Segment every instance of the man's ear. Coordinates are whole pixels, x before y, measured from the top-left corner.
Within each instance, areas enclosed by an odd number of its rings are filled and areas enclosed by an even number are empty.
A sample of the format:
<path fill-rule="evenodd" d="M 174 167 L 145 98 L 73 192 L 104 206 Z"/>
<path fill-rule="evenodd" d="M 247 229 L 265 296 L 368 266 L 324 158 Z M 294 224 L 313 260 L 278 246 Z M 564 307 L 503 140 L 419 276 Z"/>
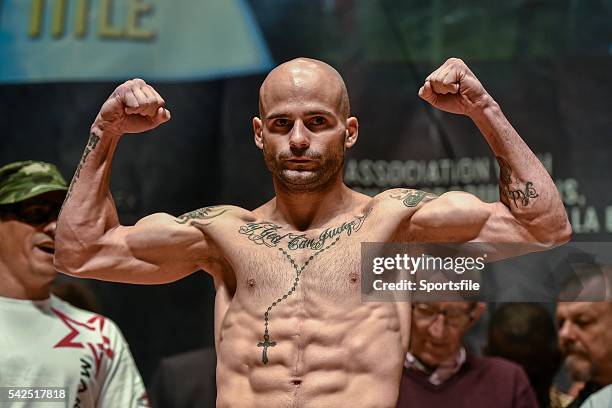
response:
<path fill-rule="evenodd" d="M 471 312 L 471 320 L 470 327 L 476 324 L 480 319 L 482 315 L 486 309 L 486 303 L 484 302 L 477 302 L 472 311 Z"/>
<path fill-rule="evenodd" d="M 358 137 L 358 121 L 356 117 L 349 117 L 346 121 L 345 139 L 344 144 L 345 147 L 348 148 L 352 147 L 356 142 Z"/>
<path fill-rule="evenodd" d="M 254 117 L 252 123 L 254 135 L 254 140 L 256 145 L 259 149 L 263 150 L 263 139 L 262 135 L 263 131 L 263 125 L 261 119 L 257 117 Z"/>

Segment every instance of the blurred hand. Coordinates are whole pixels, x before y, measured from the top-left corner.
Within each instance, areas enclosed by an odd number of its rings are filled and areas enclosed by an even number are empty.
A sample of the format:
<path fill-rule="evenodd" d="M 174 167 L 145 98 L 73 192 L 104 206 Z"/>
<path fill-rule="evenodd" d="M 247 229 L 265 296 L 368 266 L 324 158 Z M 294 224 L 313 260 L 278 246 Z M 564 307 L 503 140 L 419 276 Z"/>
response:
<path fill-rule="evenodd" d="M 154 128 L 170 119 L 170 112 L 164 108 L 165 101 L 154 89 L 143 80 L 137 78 L 125 82 L 118 86 L 102 106 L 93 126 L 98 126 L 102 131 L 118 135 L 129 133 L 140 133 Z"/>
<path fill-rule="evenodd" d="M 487 92 L 479 81 L 462 60 L 455 58 L 450 58 L 445 63 L 426 78 L 424 84 L 419 90 L 418 95 L 433 106 L 444 111 L 457 114 L 469 115 L 477 109 L 482 108 L 482 104 L 486 101 Z"/>

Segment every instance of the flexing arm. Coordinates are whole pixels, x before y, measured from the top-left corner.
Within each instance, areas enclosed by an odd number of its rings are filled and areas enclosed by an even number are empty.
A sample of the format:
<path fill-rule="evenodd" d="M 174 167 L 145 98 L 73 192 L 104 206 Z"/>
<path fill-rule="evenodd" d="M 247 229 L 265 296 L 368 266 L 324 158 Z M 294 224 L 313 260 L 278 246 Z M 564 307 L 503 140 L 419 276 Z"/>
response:
<path fill-rule="evenodd" d="M 409 227 L 424 240 L 439 241 L 523 242 L 541 243 L 547 246 L 567 242 L 571 234 L 571 228 L 561 200 L 553 181 L 538 159 L 521 138 L 505 117 L 500 108 L 465 64 L 459 59 L 451 58 L 428 77 L 419 91 L 419 96 L 438 109 L 470 117 L 480 130 L 493 151 L 500 166 L 500 202 L 486 204 L 471 194 L 460 192 L 449 192 L 423 205 L 413 216 Z"/>
<path fill-rule="evenodd" d="M 160 283 L 176 280 L 198 269 L 198 262 L 207 250 L 202 231 L 167 214 L 155 214 L 144 218 L 132 226 L 121 226 L 109 188 L 112 159 L 120 137 L 126 133 L 139 133 L 154 128 L 170 119 L 170 112 L 164 108 L 164 101 L 155 90 L 140 79 L 134 79 L 119 86 L 103 105 L 92 126 L 89 140 L 71 183 L 58 222 L 56 237 L 55 266 L 58 271 L 72 275 L 115 281 L 139 283 Z"/>

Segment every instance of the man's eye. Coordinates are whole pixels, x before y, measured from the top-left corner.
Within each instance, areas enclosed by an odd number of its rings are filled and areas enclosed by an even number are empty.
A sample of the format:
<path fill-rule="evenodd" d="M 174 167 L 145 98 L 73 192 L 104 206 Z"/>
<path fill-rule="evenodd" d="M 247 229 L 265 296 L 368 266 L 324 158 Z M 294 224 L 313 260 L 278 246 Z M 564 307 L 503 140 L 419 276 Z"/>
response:
<path fill-rule="evenodd" d="M 447 310 L 446 315 L 447 317 L 451 319 L 460 318 L 466 315 L 466 313 L 459 311 Z"/>
<path fill-rule="evenodd" d="M 49 210 L 47 207 L 39 206 L 31 206 L 27 207 L 22 210 L 22 215 L 31 218 L 38 218 L 47 214 Z"/>
<path fill-rule="evenodd" d="M 417 305 L 415 308 L 416 311 L 421 314 L 425 316 L 433 316 L 435 313 L 436 315 L 438 311 L 428 306 L 424 305 Z"/>
<path fill-rule="evenodd" d="M 289 121 L 286 119 L 277 119 L 276 121 L 276 125 L 282 127 L 288 126 L 289 125 Z"/>
<path fill-rule="evenodd" d="M 592 324 L 592 320 L 588 319 L 580 318 L 582 319 L 578 319 L 574 322 L 579 326 L 582 327 L 588 326 L 591 322 Z"/>
<path fill-rule="evenodd" d="M 321 116 L 317 116 L 312 119 L 311 122 L 314 125 L 321 125 L 325 123 L 326 122 L 325 118 Z"/>

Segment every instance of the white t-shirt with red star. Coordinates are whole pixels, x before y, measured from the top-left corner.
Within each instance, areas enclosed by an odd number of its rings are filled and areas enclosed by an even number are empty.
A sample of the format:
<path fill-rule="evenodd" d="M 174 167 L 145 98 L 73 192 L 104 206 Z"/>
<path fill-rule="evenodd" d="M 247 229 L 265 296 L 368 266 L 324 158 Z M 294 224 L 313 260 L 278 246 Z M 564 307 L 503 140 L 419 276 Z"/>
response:
<path fill-rule="evenodd" d="M 38 301 L 24 300 L 0 297 L 0 387 L 66 387 L 67 399 L 62 402 L 40 402 L 33 398 L 27 401 L 9 403 L 11 407 L 50 407 L 89 408 L 148 407 L 149 404 L 144 385 L 125 340 L 117 326 L 109 318 L 76 308 L 52 295 L 49 299 Z M 7 388 L 2 388 L 0 406 L 7 403 Z"/>

